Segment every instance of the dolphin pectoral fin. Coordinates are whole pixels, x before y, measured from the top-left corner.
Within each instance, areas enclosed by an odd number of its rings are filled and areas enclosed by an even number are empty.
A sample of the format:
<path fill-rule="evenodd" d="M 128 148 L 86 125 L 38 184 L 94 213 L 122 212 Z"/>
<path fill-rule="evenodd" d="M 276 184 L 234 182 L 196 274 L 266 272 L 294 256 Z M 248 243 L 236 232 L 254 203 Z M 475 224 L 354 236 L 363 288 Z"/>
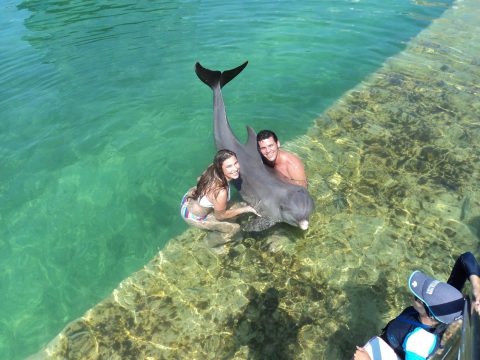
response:
<path fill-rule="evenodd" d="M 242 230 L 246 232 L 259 232 L 267 229 L 277 223 L 271 219 L 264 217 L 257 217 L 242 227 Z"/>
<path fill-rule="evenodd" d="M 226 85 L 230 81 L 238 75 L 247 65 L 249 61 L 247 61 L 239 66 L 233 69 L 224 71 L 223 72 L 211 70 L 204 67 L 198 62 L 195 65 L 195 72 L 201 81 L 213 89 L 219 84 L 221 88 Z"/>

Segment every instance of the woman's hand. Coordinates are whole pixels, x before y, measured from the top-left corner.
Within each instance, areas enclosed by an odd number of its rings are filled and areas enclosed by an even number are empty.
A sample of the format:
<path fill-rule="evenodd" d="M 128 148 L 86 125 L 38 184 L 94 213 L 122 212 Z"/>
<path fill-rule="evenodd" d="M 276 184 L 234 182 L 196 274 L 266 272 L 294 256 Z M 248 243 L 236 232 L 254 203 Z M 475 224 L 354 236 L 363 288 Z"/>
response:
<path fill-rule="evenodd" d="M 258 213 L 257 212 L 254 208 L 250 206 L 246 206 L 245 208 L 245 212 L 249 212 L 253 213 L 258 216 L 260 217 L 262 216 Z"/>
<path fill-rule="evenodd" d="M 371 360 L 371 359 L 367 351 L 361 347 L 357 346 L 357 349 L 353 357 L 354 360 Z"/>

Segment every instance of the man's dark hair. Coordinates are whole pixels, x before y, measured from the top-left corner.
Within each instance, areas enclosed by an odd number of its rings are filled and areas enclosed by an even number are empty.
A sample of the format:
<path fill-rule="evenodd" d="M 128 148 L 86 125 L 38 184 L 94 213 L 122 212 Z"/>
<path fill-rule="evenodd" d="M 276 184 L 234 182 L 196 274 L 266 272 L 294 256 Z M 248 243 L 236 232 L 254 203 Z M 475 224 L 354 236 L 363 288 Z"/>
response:
<path fill-rule="evenodd" d="M 273 131 L 267 130 L 261 130 L 257 135 L 257 142 L 273 137 L 274 141 L 277 142 L 278 140 L 277 136 Z"/>

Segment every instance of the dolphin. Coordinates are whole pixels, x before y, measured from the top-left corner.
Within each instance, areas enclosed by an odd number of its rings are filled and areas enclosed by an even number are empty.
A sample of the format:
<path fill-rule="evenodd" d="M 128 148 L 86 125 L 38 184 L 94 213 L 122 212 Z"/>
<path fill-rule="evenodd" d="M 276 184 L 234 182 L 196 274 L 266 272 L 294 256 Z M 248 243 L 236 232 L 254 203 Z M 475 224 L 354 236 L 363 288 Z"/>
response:
<path fill-rule="evenodd" d="M 240 178 L 232 182 L 244 200 L 252 206 L 261 216 L 254 219 L 245 225 L 243 230 L 250 232 L 265 230 L 277 223 L 283 222 L 307 230 L 309 223 L 309 219 L 314 207 L 313 199 L 304 187 L 287 183 L 279 178 L 272 169 L 264 164 L 257 149 L 256 132 L 247 125 L 248 139 L 245 144 L 241 144 L 234 135 L 228 121 L 221 89 L 247 66 L 248 61 L 238 67 L 221 72 L 207 69 L 197 62 L 195 66 L 195 71 L 200 80 L 210 87 L 213 91 L 214 139 L 217 150 L 227 149 L 236 153 L 240 166 Z"/>

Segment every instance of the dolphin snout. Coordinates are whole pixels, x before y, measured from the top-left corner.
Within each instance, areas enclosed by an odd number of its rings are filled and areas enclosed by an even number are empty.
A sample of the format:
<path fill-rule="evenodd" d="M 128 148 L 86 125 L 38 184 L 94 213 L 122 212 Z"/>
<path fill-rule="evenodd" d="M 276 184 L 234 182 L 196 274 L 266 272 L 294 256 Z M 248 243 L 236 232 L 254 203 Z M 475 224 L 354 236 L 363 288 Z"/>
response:
<path fill-rule="evenodd" d="M 303 230 L 307 230 L 309 225 L 309 222 L 307 220 L 303 220 L 299 222 L 299 227 Z"/>

